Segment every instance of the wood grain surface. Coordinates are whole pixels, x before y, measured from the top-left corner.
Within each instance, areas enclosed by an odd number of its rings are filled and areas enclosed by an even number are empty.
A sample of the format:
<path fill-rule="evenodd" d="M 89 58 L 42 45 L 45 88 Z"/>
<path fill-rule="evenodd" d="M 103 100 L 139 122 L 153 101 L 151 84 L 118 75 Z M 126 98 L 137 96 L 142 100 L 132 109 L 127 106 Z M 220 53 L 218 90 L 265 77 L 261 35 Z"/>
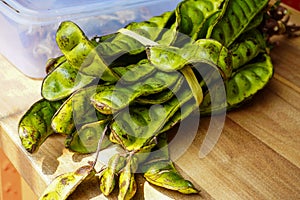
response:
<path fill-rule="evenodd" d="M 300 86 L 300 38 L 286 38 L 280 37 L 276 39 L 278 46 L 271 53 L 275 70 L 274 76 L 268 85 L 253 98 L 249 103 L 238 109 L 227 114 L 224 127 L 221 136 L 211 152 L 203 158 L 199 157 L 199 150 L 210 124 L 210 118 L 201 118 L 197 133 L 189 146 L 183 149 L 182 154 L 175 162 L 178 169 L 201 190 L 199 195 L 186 196 L 150 185 L 142 177 L 138 177 L 139 192 L 134 199 L 268 199 L 300 199 Z M 0 55 L 1 78 L 0 83 L 1 94 L 0 103 L 0 146 L 22 176 L 28 183 L 36 194 L 40 195 L 53 178 L 62 173 L 74 170 L 93 159 L 93 155 L 79 155 L 64 149 L 64 136 L 54 136 L 49 138 L 36 154 L 28 154 L 22 147 L 17 132 L 17 125 L 20 118 L 29 107 L 36 101 L 41 98 L 40 94 L 41 80 L 33 80 L 23 75 L 8 62 L 4 57 Z M 97 184 L 93 182 L 79 187 L 78 191 L 73 194 L 71 199 L 106 199 L 99 191 Z M 300 13 L 292 10 L 292 21 L 300 25 Z M 114 199 L 117 194 L 113 194 L 110 199 Z M 98 167 L 102 167 L 100 162 Z"/>

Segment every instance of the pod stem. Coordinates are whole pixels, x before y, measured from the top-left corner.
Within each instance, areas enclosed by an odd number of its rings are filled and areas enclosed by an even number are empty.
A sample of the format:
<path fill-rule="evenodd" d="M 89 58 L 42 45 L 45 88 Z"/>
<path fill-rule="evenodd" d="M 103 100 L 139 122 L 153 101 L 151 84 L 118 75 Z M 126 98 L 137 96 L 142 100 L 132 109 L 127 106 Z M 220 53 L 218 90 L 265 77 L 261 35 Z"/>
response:
<path fill-rule="evenodd" d="M 105 133 L 106 133 L 108 124 L 107 124 L 104 129 L 99 140 L 97 145 L 96 156 L 92 166 L 94 168 L 97 162 L 101 148 L 102 143 L 104 139 Z"/>

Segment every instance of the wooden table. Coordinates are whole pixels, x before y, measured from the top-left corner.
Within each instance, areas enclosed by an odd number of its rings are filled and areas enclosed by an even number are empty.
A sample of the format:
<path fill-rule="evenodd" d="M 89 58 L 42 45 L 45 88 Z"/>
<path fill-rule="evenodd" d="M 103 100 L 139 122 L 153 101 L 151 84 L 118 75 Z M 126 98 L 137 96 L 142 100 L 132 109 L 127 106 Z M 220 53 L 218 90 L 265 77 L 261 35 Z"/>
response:
<path fill-rule="evenodd" d="M 227 114 L 224 128 L 216 145 L 210 153 L 204 158 L 199 158 L 199 148 L 203 140 L 209 121 L 208 117 L 201 120 L 198 132 L 192 143 L 180 158 L 176 160 L 176 167 L 201 190 L 200 195 L 186 196 L 152 186 L 139 177 L 139 192 L 135 199 L 300 199 L 300 54 L 300 37 L 291 39 L 279 38 L 279 46 L 272 51 L 272 56 L 275 69 L 275 75 L 266 88 L 253 98 L 250 104 Z M 0 103 L 0 146 L 22 176 L 29 184 L 37 195 L 40 195 L 53 178 L 66 171 L 72 171 L 92 159 L 88 156 L 78 155 L 68 151 L 64 147 L 64 137 L 60 136 L 50 137 L 37 153 L 30 155 L 22 147 L 17 132 L 17 124 L 20 118 L 29 107 L 40 98 L 40 92 L 41 80 L 33 80 L 23 75 L 10 64 L 5 58 L 0 55 L 1 78 L 0 83 L 1 94 Z M 97 186 L 91 184 L 80 187 L 78 192 L 71 197 L 75 199 L 106 199 L 99 191 Z M 300 25 L 300 13 L 293 10 L 292 21 Z"/>

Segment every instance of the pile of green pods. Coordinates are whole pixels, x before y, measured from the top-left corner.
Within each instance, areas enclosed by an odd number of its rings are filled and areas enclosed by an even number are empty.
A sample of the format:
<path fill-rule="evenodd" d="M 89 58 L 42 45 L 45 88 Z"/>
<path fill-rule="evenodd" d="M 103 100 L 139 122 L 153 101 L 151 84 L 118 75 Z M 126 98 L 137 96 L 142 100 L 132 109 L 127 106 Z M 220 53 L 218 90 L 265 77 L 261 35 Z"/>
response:
<path fill-rule="evenodd" d="M 137 188 L 135 177 L 136 170 L 142 170 L 145 178 L 150 183 L 186 194 L 199 193 L 192 183 L 181 176 L 170 159 L 167 147 L 168 131 L 196 110 L 204 117 L 215 111 L 229 110 L 237 107 L 247 101 L 267 84 L 273 75 L 273 67 L 265 34 L 260 27 L 267 14 L 269 0 L 183 0 L 175 10 L 151 18 L 147 21 L 131 23 L 116 33 L 88 39 L 78 25 L 70 21 L 62 22 L 57 30 L 56 41 L 62 53 L 59 57 L 49 59 L 46 67 L 47 74 L 42 83 L 41 93 L 43 98 L 33 104 L 20 120 L 18 128 L 22 144 L 28 152 L 34 153 L 50 135 L 60 134 L 66 136 L 65 145 L 69 150 L 84 154 L 97 152 L 100 144 L 102 149 L 114 143 L 124 149 L 124 153 L 112 156 L 106 167 L 99 172 L 95 171 L 93 165 L 84 166 L 78 170 L 57 177 L 44 192 L 40 199 L 66 199 L 82 181 L 96 176 L 100 178 L 100 191 L 107 196 L 117 187 L 119 191 L 118 199 L 130 199 L 135 195 Z M 220 85 L 215 72 L 220 76 L 225 95 L 218 95 Z M 212 104 L 213 99 L 220 104 Z M 152 151 L 158 152 L 153 156 Z"/>

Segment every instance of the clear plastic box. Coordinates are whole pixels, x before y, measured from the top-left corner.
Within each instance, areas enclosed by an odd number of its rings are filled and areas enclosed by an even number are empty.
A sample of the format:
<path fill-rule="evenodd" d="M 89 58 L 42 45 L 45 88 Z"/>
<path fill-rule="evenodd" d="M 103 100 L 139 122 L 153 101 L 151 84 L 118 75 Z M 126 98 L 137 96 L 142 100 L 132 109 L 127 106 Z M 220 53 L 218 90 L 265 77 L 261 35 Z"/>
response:
<path fill-rule="evenodd" d="M 61 22 L 67 20 L 71 20 L 78 24 L 89 37 L 111 33 L 133 21 L 141 21 L 146 20 L 153 16 L 162 14 L 163 12 L 173 10 L 180 1 L 180 0 L 93 0 L 78 1 L 74 0 L 5 0 L 0 2 L 0 24 L 1 28 L 0 35 L 0 53 L 6 57 L 13 65 L 26 75 L 32 78 L 42 78 L 46 75 L 45 70 L 45 65 L 48 59 L 57 56 L 61 54 L 55 42 L 55 34 L 58 27 Z"/>

